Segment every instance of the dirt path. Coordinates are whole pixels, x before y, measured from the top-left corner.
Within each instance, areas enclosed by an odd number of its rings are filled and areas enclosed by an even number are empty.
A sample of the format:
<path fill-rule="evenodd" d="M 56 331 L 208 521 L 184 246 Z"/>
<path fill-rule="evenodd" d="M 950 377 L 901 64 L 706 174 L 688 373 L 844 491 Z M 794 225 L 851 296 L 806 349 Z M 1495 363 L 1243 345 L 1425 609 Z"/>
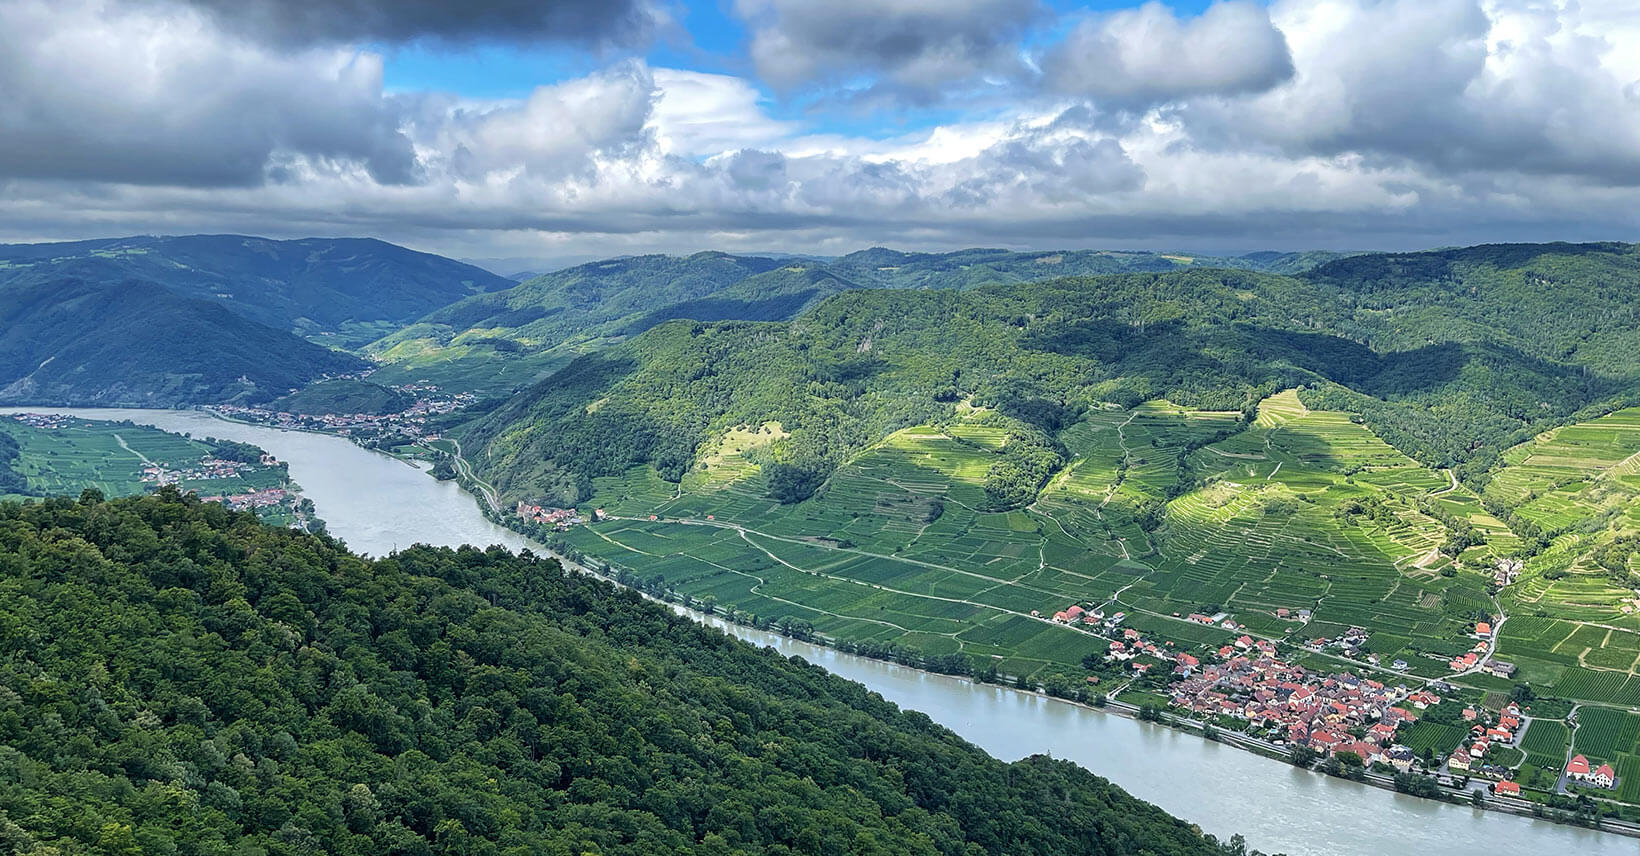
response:
<path fill-rule="evenodd" d="M 120 447 L 138 458 L 146 465 L 155 466 L 155 462 L 150 459 L 130 446 L 124 438 L 119 434 L 115 432 L 114 437 Z"/>

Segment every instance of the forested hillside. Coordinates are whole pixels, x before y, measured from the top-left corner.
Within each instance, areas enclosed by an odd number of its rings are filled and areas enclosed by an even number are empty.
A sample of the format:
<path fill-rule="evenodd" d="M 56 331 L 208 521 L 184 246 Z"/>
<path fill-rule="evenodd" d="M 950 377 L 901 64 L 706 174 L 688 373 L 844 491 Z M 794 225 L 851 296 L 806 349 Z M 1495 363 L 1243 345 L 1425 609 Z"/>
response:
<path fill-rule="evenodd" d="M 367 342 L 430 311 L 470 295 L 512 287 L 514 283 L 476 267 L 371 239 L 319 238 L 284 241 L 233 235 L 195 235 L 175 237 L 146 236 L 30 245 L 0 245 L 0 289 L 9 284 L 33 284 L 71 277 L 93 283 L 117 283 L 135 279 L 155 282 L 187 296 L 218 303 L 238 315 L 276 329 L 324 339 L 325 343 L 348 347 Z"/>
<path fill-rule="evenodd" d="M 1072 764 L 1039 757 L 1004 765 L 917 714 L 901 712 L 862 687 L 740 642 L 606 584 L 564 575 L 554 562 L 499 550 L 414 548 L 383 560 L 363 560 L 329 539 L 279 529 L 168 490 L 157 496 L 106 502 L 95 496 L 0 507 L 0 760 L 0 843 L 14 853 L 506 853 L 1211 854 L 1229 851 Z"/>
<path fill-rule="evenodd" d="M 963 290 L 852 290 L 826 299 L 787 323 L 672 321 L 575 363 L 466 428 L 462 448 L 508 497 L 603 509 L 595 522 L 537 534 L 660 596 L 906 665 L 1016 683 L 1071 697 L 1202 711 L 1175 676 L 1254 643 L 1321 672 L 1343 669 L 1393 684 L 1441 680 L 1472 701 L 1521 700 L 1537 721 L 1526 753 L 1501 753 L 1486 762 L 1537 801 L 1552 803 L 1569 749 L 1611 761 L 1628 783 L 1594 797 L 1640 805 L 1640 605 L 1640 379 L 1633 307 L 1640 280 L 1635 247 L 1603 244 L 1488 247 L 1338 260 L 1298 277 L 1219 269 L 1082 277 Z M 1464 727 L 1399 730 L 1433 772 L 1465 742 Z M 1232 713 L 1218 724 L 1286 740 L 1286 732 Z M 1111 617 L 1098 627 L 1070 620 L 1070 605 Z M 1560 724 L 1575 703 L 1589 725 Z"/>
<path fill-rule="evenodd" d="M 829 296 L 853 289 L 968 289 L 988 284 L 1025 282 L 1066 276 L 1211 267 L 1288 272 L 1307 269 L 1339 256 L 1333 253 L 1263 253 L 1227 258 L 1133 252 L 1077 251 L 1024 253 L 991 249 L 975 249 L 946 253 L 910 253 L 874 248 L 832 260 L 768 258 L 705 252 L 685 257 L 652 255 L 595 262 L 538 277 L 507 291 L 472 297 L 428 315 L 420 322 L 370 345 L 369 354 L 388 363 L 385 377 L 424 378 L 486 392 L 506 392 L 533 380 L 520 374 L 546 374 L 594 345 L 617 341 L 671 319 L 772 321 L 788 319 Z"/>
<path fill-rule="evenodd" d="M 358 371 L 368 365 L 356 357 L 301 340 L 293 334 L 245 319 L 214 302 L 188 297 L 151 282 L 64 279 L 0 286 L 0 403 L 162 407 L 198 402 L 265 401 L 326 375 Z"/>
<path fill-rule="evenodd" d="M 1632 301 L 1638 283 L 1632 246 L 1549 245 L 1342 259 L 1299 278 L 1220 269 L 1073 278 L 962 290 L 854 290 L 831 297 L 790 323 L 670 323 L 578 361 L 472 426 L 470 448 L 483 450 L 479 464 L 506 492 L 573 499 L 586 495 L 591 480 L 647 461 L 674 480 L 694 464 L 704 445 L 734 425 L 779 422 L 788 434 L 758 453 L 785 497 L 802 498 L 843 460 L 900 427 L 949 419 L 961 405 L 993 408 L 1004 425 L 1043 451 L 1040 461 L 1002 470 L 1029 481 L 1053 466 L 1053 438 L 1089 407 L 1164 399 L 1193 408 L 1247 410 L 1271 391 L 1303 385 L 1306 405 L 1357 413 L 1385 439 L 1419 461 L 1482 480 L 1502 450 L 1549 426 L 1626 400 L 1640 378 Z"/>

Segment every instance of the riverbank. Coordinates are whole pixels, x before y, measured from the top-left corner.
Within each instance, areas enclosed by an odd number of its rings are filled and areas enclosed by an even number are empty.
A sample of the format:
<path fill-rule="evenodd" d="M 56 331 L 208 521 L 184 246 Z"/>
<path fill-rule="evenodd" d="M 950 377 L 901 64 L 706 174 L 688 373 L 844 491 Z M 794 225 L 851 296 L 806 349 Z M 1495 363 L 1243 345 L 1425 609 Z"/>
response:
<path fill-rule="evenodd" d="M 1091 716 L 1092 706 L 852 655 L 694 613 L 692 618 L 860 683 L 904 709 L 921 712 L 1004 761 L 1043 753 L 1074 762 L 1222 839 L 1239 832 L 1260 850 L 1298 856 L 1367 856 L 1435 850 L 1446 856 L 1493 856 L 1500 848 L 1529 853 L 1575 852 L 1582 856 L 1633 856 L 1635 841 L 1583 828 L 1410 797 L 1384 789 L 1355 787 L 1347 780 L 1307 772 L 1238 747 L 1141 720 L 1135 715 Z M 197 411 L 84 411 L 85 418 L 130 419 L 177 433 L 210 434 L 262 446 L 286 461 L 336 535 L 354 549 L 377 557 L 417 542 L 437 546 L 490 545 L 548 553 L 548 547 L 487 519 L 473 495 L 396 459 L 331 435 L 231 423 Z"/>
<path fill-rule="evenodd" d="M 1557 810 L 1526 800 L 1516 800 L 1485 792 L 1478 807 L 1472 801 L 1473 788 L 1450 788 L 1440 784 L 1441 797 L 1410 795 L 1397 788 L 1393 776 L 1367 771 L 1361 779 L 1332 776 L 1317 769 L 1294 767 L 1288 760 L 1289 747 L 1272 743 L 1235 731 L 1220 728 L 1212 738 L 1205 737 L 1202 723 L 1167 712 L 1164 723 L 1146 719 L 1141 715 L 1142 707 L 1112 698 L 1103 706 L 1048 694 L 1041 687 L 1029 688 L 977 681 L 965 676 L 943 675 L 898 662 L 898 666 L 959 681 L 971 687 L 989 686 L 1062 703 L 1083 711 L 1112 714 L 1122 719 L 1161 725 L 1196 740 L 1224 746 L 1328 780 L 1360 784 L 1435 805 L 1461 806 L 1502 815 L 1548 821 L 1576 829 L 1604 831 L 1631 837 L 1640 837 L 1640 825 L 1620 820 L 1602 818 L 1598 826 L 1581 823 Z M 530 540 L 535 551 L 557 558 L 568 567 L 621 586 L 617 568 L 593 556 L 596 565 L 545 544 L 542 534 L 525 528 L 521 522 L 507 514 L 489 485 L 479 482 L 472 466 L 459 452 L 454 457 L 456 480 L 478 512 L 493 524 Z M 770 631 L 738 625 L 721 616 L 706 614 L 638 590 L 647 597 L 662 602 L 701 621 L 762 632 Z M 833 640 L 818 634 L 808 640 L 799 640 L 849 656 L 862 656 L 838 650 Z"/>
<path fill-rule="evenodd" d="M 1204 723 L 1164 711 L 1161 719 L 1146 719 L 1143 707 L 1109 697 L 1103 705 L 1052 695 L 1039 688 L 1020 687 L 1001 675 L 997 682 L 983 682 L 966 675 L 948 675 L 901 663 L 895 665 L 977 686 L 988 686 L 1059 702 L 1089 712 L 1110 714 L 1130 720 L 1159 725 L 1203 741 L 1223 745 L 1324 778 L 1351 782 L 1436 804 L 1459 806 L 1505 815 L 1542 820 L 1575 828 L 1640 838 L 1640 825 L 1618 819 L 1600 818 L 1596 824 L 1581 822 L 1561 811 L 1526 800 L 1516 800 L 1484 792 L 1480 804 L 1473 802 L 1474 787 L 1452 788 L 1441 784 L 1434 776 L 1427 776 L 1442 791 L 1440 796 L 1413 795 L 1396 786 L 1395 777 L 1367 770 L 1361 778 L 1335 777 L 1312 766 L 1295 766 L 1288 759 L 1290 748 L 1232 730 L 1218 729 L 1209 738 Z M 603 569 L 593 570 L 585 559 L 578 560 L 555 548 L 546 551 L 570 567 L 623 587 L 612 564 L 597 558 Z M 664 603 L 703 622 L 736 627 L 746 627 L 721 616 L 701 612 L 641 590 L 642 595 Z M 521 527 L 517 521 L 498 511 L 484 511 L 494 523 L 538 541 L 540 536 Z M 836 650 L 834 642 L 822 634 L 815 634 L 802 641 L 808 644 Z M 762 628 L 750 628 L 758 632 L 773 633 Z"/>

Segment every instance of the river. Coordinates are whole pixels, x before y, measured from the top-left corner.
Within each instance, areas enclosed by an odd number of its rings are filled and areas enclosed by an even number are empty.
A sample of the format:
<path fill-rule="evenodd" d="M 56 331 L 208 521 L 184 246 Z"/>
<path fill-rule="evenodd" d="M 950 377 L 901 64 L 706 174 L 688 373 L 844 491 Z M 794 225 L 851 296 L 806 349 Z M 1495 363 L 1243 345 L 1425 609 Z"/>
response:
<path fill-rule="evenodd" d="M 708 619 L 739 637 L 797 655 L 869 687 L 903 707 L 919 710 L 996 756 L 1010 761 L 1038 752 L 1069 759 L 1222 838 L 1239 831 L 1257 849 L 1297 856 L 1394 856 L 1417 853 L 1488 856 L 1498 853 L 1607 855 L 1640 853 L 1636 840 L 1546 822 L 1418 799 L 1305 771 L 1194 736 L 1029 693 L 934 675 Z M 360 552 L 379 556 L 414 543 L 545 548 L 484 518 L 474 498 L 452 482 L 440 482 L 400 460 L 360 448 L 342 438 L 224 421 L 201 411 L 34 408 L 0 408 L 0 413 L 47 410 L 92 419 L 129 420 L 163 429 L 257 444 L 284 461 L 332 533 Z"/>

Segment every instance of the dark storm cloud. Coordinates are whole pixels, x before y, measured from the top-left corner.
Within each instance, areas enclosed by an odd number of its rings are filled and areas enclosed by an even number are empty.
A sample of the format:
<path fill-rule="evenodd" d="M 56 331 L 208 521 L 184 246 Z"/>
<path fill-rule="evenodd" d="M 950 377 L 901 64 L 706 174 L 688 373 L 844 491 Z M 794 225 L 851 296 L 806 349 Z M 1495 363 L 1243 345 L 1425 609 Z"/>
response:
<path fill-rule="evenodd" d="M 516 42 L 552 42 L 588 45 L 635 45 L 651 36 L 657 19 L 647 0 L 355 0 L 155 0 L 159 6 L 172 3 L 205 11 L 227 30 L 252 38 L 289 45 L 365 42 L 405 43 L 421 40 L 452 42 L 493 41 Z"/>
<path fill-rule="evenodd" d="M 1038 0 L 827 0 L 737 0 L 735 7 L 752 27 L 751 54 L 760 76 L 778 90 L 791 91 L 837 83 L 854 83 L 865 77 L 874 78 L 874 88 L 921 101 L 933 101 L 983 76 L 1017 77 L 1023 69 L 1018 53 L 1018 39 L 1043 14 Z"/>
<path fill-rule="evenodd" d="M 361 170 L 375 183 L 402 184 L 416 178 L 416 157 L 391 103 L 382 97 L 380 58 L 337 51 L 270 52 L 225 38 L 196 18 L 158 16 L 138 10 L 39 0 L 0 3 L 0 176 L 182 186 L 246 186 L 307 171 Z"/>

